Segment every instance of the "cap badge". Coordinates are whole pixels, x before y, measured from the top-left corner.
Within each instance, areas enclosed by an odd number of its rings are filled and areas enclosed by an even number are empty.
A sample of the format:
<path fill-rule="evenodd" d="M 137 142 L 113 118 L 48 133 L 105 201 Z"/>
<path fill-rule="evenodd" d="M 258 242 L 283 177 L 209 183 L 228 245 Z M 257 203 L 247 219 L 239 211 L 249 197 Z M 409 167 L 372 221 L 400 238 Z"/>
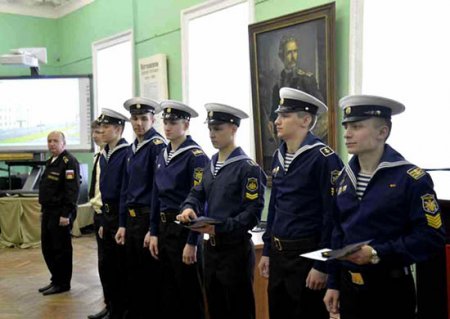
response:
<path fill-rule="evenodd" d="M 279 105 L 283 105 L 284 103 L 284 98 L 281 98 L 279 103 L 281 104 Z"/>
<path fill-rule="evenodd" d="M 140 104 L 136 104 L 136 108 L 139 109 L 141 108 L 141 105 Z"/>
<path fill-rule="evenodd" d="M 351 107 L 346 107 L 345 110 L 345 114 L 348 115 L 351 113 Z"/>
<path fill-rule="evenodd" d="M 170 107 L 166 109 L 166 113 L 171 113 L 171 108 Z"/>
<path fill-rule="evenodd" d="M 215 112 L 211 111 L 208 113 L 209 117 L 212 117 L 214 113 Z"/>

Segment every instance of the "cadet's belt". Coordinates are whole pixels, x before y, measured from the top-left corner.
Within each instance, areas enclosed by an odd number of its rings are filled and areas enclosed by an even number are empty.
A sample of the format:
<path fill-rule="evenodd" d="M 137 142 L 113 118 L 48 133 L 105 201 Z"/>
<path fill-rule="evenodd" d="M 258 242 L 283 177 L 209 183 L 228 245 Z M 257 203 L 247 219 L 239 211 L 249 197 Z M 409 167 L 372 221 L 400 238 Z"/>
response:
<path fill-rule="evenodd" d="M 342 271 L 342 276 L 349 279 L 353 284 L 361 286 L 366 284 L 370 282 L 377 282 L 381 279 L 398 279 L 405 276 L 411 275 L 411 270 L 409 266 L 404 266 L 406 267 L 390 268 L 377 267 L 367 271 L 357 272 L 352 270 L 344 269 Z"/>
<path fill-rule="evenodd" d="M 290 240 L 286 240 L 273 236 L 272 239 L 272 248 L 278 251 L 290 251 L 301 250 L 318 244 L 318 240 L 317 236 L 309 237 L 300 239 Z"/>
<path fill-rule="evenodd" d="M 115 214 L 119 212 L 119 204 L 117 203 L 103 203 L 102 210 L 104 213 L 109 214 Z"/>
<path fill-rule="evenodd" d="M 209 235 L 209 238 L 207 242 L 210 246 L 215 247 L 231 246 L 241 244 L 246 241 L 247 241 L 251 238 L 251 234 L 247 234 L 244 236 L 231 236 L 223 235 L 219 236 L 215 235 Z"/>
<path fill-rule="evenodd" d="M 150 207 L 148 206 L 130 206 L 132 207 L 128 207 L 128 212 L 129 216 L 134 218 L 135 217 L 139 215 L 148 214 L 150 213 Z"/>
<path fill-rule="evenodd" d="M 163 223 L 170 223 L 175 221 L 177 216 L 179 212 L 177 211 L 163 211 L 165 212 L 160 212 L 160 221 Z"/>

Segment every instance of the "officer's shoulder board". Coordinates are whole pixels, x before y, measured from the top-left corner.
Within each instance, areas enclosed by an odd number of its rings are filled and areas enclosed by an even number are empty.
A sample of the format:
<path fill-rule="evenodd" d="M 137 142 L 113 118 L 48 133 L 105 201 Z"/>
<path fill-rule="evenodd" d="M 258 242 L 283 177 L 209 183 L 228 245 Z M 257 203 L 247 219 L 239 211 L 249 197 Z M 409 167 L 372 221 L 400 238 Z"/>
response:
<path fill-rule="evenodd" d="M 335 153 L 334 152 L 330 147 L 326 146 L 323 147 L 319 149 L 321 150 L 319 150 L 322 154 L 323 155 L 326 157 L 331 155 Z"/>
<path fill-rule="evenodd" d="M 192 149 L 192 154 L 195 156 L 203 155 L 204 154 L 203 150 L 199 149 L 194 149 L 193 151 Z"/>
<path fill-rule="evenodd" d="M 413 179 L 418 180 L 421 178 L 426 174 L 424 170 L 416 166 L 416 167 L 411 168 L 407 170 L 407 174 L 411 176 Z"/>
<path fill-rule="evenodd" d="M 164 142 L 163 140 L 159 138 L 156 138 L 152 140 L 153 144 L 155 145 L 159 145 L 164 143 Z"/>
<path fill-rule="evenodd" d="M 297 74 L 300 75 L 304 75 L 310 77 L 314 74 L 311 72 L 307 72 L 301 69 L 298 69 Z"/>

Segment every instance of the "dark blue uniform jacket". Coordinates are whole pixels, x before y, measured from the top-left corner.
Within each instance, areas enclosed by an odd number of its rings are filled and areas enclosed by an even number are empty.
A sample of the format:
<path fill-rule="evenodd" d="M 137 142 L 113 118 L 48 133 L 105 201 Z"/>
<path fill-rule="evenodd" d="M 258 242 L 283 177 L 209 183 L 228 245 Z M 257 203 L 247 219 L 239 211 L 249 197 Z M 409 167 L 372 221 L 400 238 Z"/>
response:
<path fill-rule="evenodd" d="M 335 266 L 357 271 L 362 271 L 370 269 L 404 267 L 416 262 L 424 261 L 444 247 L 444 230 L 442 224 L 439 207 L 431 178 L 426 172 L 405 160 L 401 154 L 386 144 L 383 156 L 368 185 L 360 202 L 356 194 L 356 176 L 360 170 L 358 157 L 354 156 L 338 178 L 336 185 L 336 201 L 335 220 L 332 241 L 333 248 L 339 248 L 345 245 L 366 240 L 373 240 L 370 244 L 376 251 L 381 260 L 379 264 L 358 266 L 349 262 L 336 263 Z M 329 279 L 328 287 L 333 288 L 338 288 L 336 279 L 337 268 Z"/>
<path fill-rule="evenodd" d="M 215 230 L 217 236 L 224 235 L 228 237 L 243 238 L 259 221 L 264 204 L 264 195 L 266 180 L 266 176 L 259 166 L 245 154 L 241 148 L 237 147 L 230 155 L 218 172 L 214 177 L 214 170 L 218 157 L 218 153 L 214 154 L 210 162 L 205 168 L 203 178 L 200 184 L 194 187 L 187 198 L 182 205 L 182 209 L 191 208 L 197 213 L 201 215 L 203 210 L 206 216 L 224 221 L 222 224 L 216 225 Z"/>
<path fill-rule="evenodd" d="M 100 160 L 100 190 L 103 204 L 116 205 L 120 208 L 126 206 L 121 196 L 121 192 L 123 177 L 126 167 L 126 161 L 127 149 L 129 145 L 123 137 L 119 141 L 115 148 L 108 154 L 109 150 L 109 145 L 106 145 L 102 152 Z"/>
<path fill-rule="evenodd" d="M 334 189 L 333 184 L 343 166 L 342 162 L 332 149 L 327 146 L 318 138 L 309 132 L 295 154 L 287 172 L 285 171 L 284 162 L 286 151 L 286 146 L 284 142 L 275 153 L 272 166 L 272 188 L 269 206 L 267 229 L 263 237 L 264 243 L 263 255 L 268 256 L 271 245 L 271 236 L 286 240 L 292 240 L 313 237 L 317 237 L 319 248 L 330 247 L 330 241 L 332 226 L 333 193 Z M 325 273 L 326 264 L 317 262 L 313 267 Z"/>
<path fill-rule="evenodd" d="M 125 226 L 126 217 L 128 208 L 147 206 L 151 208 L 153 182 L 156 159 L 161 150 L 166 147 L 166 143 L 163 137 L 152 127 L 150 130 L 145 133 L 143 142 L 139 144 L 137 138 L 130 146 L 127 151 L 127 166 L 123 176 L 122 195 L 126 204 L 122 206 L 120 212 L 123 223 L 121 226 Z"/>
<path fill-rule="evenodd" d="M 169 163 L 166 165 L 166 160 L 171 149 L 171 144 L 169 143 L 168 147 L 161 152 L 157 158 L 152 201 L 152 209 L 150 225 L 150 231 L 152 235 L 158 236 L 159 232 L 160 212 L 178 212 L 181 204 L 187 197 L 192 187 L 200 184 L 203 176 L 204 167 L 210 161 L 204 153 L 200 146 L 189 136 L 185 140 L 174 153 Z M 190 236 L 189 241 L 190 244 L 196 244 L 197 240 L 197 236 Z"/>

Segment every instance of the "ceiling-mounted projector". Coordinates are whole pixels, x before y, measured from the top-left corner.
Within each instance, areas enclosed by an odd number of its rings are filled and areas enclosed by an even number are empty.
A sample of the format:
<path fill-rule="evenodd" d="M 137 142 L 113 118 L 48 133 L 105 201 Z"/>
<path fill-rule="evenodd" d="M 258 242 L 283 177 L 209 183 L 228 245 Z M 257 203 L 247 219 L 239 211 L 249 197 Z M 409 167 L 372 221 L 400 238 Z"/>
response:
<path fill-rule="evenodd" d="M 47 63 L 47 55 L 46 48 L 21 48 L 19 49 L 14 49 L 10 50 L 10 54 L 5 54 L 0 56 L 0 64 L 20 67 L 24 67 L 39 68 L 39 62 Z"/>

